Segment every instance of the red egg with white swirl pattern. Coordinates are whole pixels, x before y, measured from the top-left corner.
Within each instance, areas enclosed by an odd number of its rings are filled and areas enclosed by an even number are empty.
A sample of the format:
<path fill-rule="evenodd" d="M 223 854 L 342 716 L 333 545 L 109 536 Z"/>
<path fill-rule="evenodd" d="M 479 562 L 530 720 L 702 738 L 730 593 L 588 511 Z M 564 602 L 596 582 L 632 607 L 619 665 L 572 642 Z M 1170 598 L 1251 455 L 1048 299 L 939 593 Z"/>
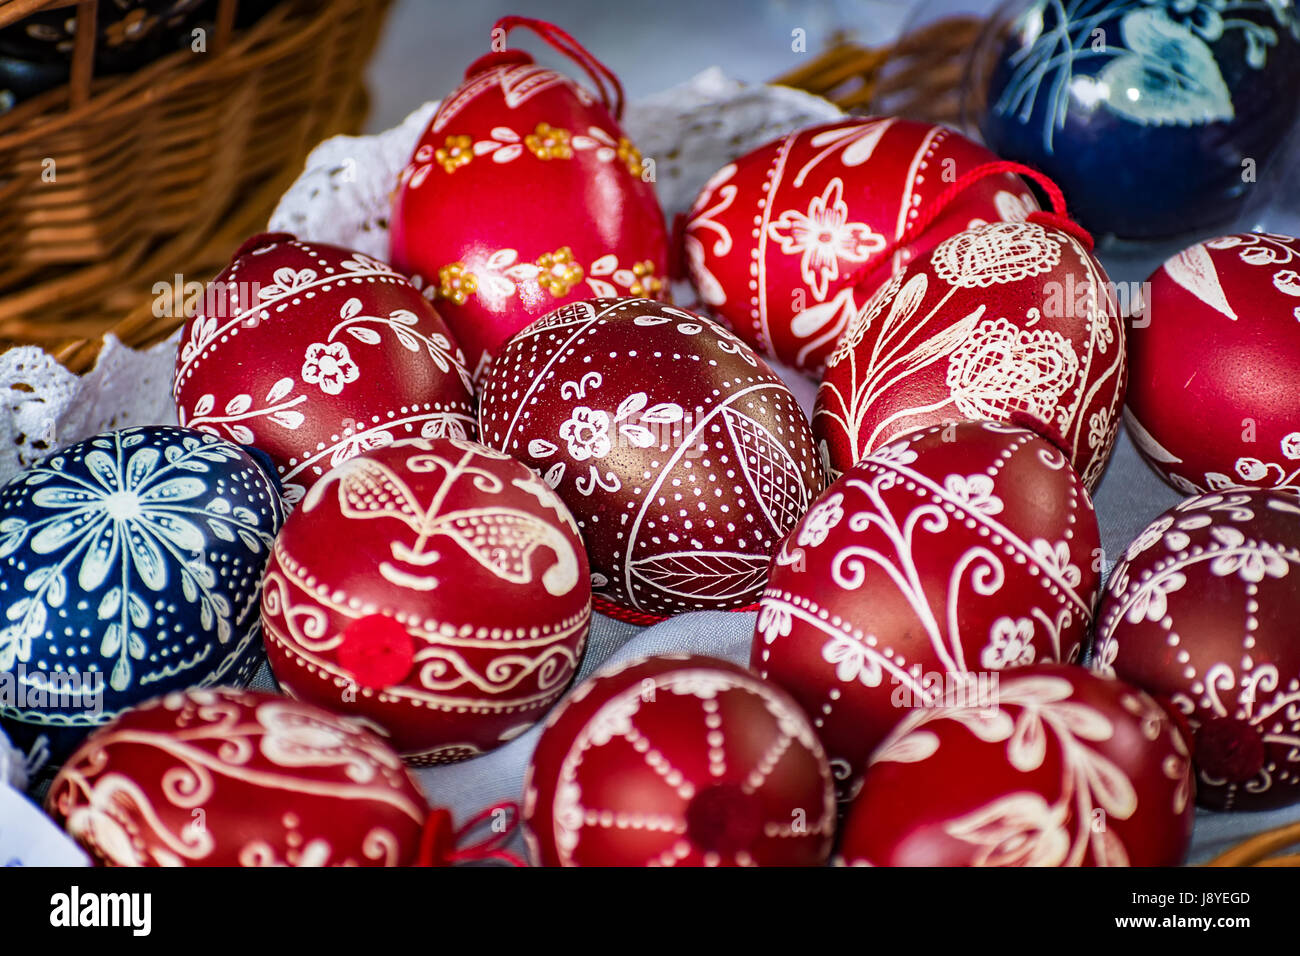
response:
<path fill-rule="evenodd" d="M 961 176 L 998 158 L 985 148 L 942 126 L 886 117 L 852 118 L 791 133 L 754 150 L 715 173 L 696 199 L 684 232 L 684 253 L 699 299 L 757 349 L 811 375 L 818 375 L 850 322 L 892 271 L 927 254 L 938 242 L 979 223 L 1021 219 L 1040 208 L 1021 178 L 1005 172 L 972 182 L 936 219 L 883 259 L 882 254 Z"/>
<path fill-rule="evenodd" d="M 956 684 L 987 682 L 1002 671 L 1036 662 L 1076 659 L 1089 626 L 1100 578 L 1101 558 L 1097 520 L 1087 491 L 1058 449 L 1030 431 L 992 423 L 965 423 L 915 432 L 863 460 L 830 486 L 789 535 L 775 557 L 758 616 L 750 666 L 792 694 L 813 721 L 831 757 L 843 799 L 856 793 L 867 757 L 909 708 L 931 701 Z"/>
<path fill-rule="evenodd" d="M 1189 497 L 1154 521 L 1129 547 L 1113 571 L 1098 613 L 1098 629 L 1091 667 L 1143 687 L 1185 716 L 1192 734 L 1199 803 L 1219 810 L 1267 810 L 1300 802 L 1300 645 L 1294 634 L 1300 614 L 1300 499 L 1288 491 L 1232 490 Z"/>
<path fill-rule="evenodd" d="M 825 754 L 805 716 L 788 695 L 732 663 L 698 655 L 664 655 L 605 668 L 576 689 L 547 720 L 524 783 L 524 834 L 537 864 L 571 866 L 642 866 L 821 865 L 829 855 L 837 821 L 832 781 Z"/>
<path fill-rule="evenodd" d="M 291 695 L 369 721 L 413 765 L 445 764 L 495 748 L 528 729 L 566 689 L 581 662 L 590 623 L 590 576 L 581 538 L 565 505 L 535 473 L 498 451 L 460 439 L 410 439 L 356 457 L 335 468 L 314 486 L 275 539 L 263 584 L 262 619 L 269 660 L 278 682 Z"/>
<path fill-rule="evenodd" d="M 483 441 L 514 456 L 540 473 L 575 515 L 590 557 L 596 593 L 628 610 L 660 614 L 706 609 L 734 609 L 754 602 L 764 585 L 771 555 L 822 487 L 822 473 L 806 418 L 789 388 L 751 349 L 726 329 L 693 313 L 643 298 L 581 302 L 558 310 L 516 335 L 493 362 L 481 397 L 480 422 Z"/>
<path fill-rule="evenodd" d="M 127 711 L 91 735 L 59 772 L 46 799 L 47 812 L 100 863 L 115 866 L 400 866 L 414 863 L 428 810 L 425 798 L 397 754 L 382 739 L 361 725 L 313 705 L 266 693 L 218 688 L 172 693 Z"/>
<path fill-rule="evenodd" d="M 1174 866 L 1182 864 L 1190 844 L 1194 815 L 1193 784 L 1186 744 L 1172 718 L 1146 693 L 1121 681 L 1104 679 L 1077 666 L 1037 663 L 1000 676 L 983 700 L 911 710 L 870 758 L 860 794 L 845 816 L 840 854 L 845 863 L 886 866 Z"/>

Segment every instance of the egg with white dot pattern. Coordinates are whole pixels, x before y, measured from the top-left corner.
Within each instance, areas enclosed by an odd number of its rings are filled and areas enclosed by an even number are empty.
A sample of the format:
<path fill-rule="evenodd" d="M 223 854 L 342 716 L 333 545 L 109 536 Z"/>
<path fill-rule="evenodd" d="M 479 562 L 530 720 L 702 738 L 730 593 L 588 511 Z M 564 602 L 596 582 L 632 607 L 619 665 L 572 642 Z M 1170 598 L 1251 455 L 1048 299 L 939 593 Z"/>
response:
<path fill-rule="evenodd" d="M 0 701 L 0 718 L 12 739 L 25 750 L 59 761 L 90 731 L 137 702 L 171 690 L 248 681 L 263 657 L 258 601 L 265 562 L 284 515 L 276 476 L 258 455 L 211 435 L 173 426 L 140 426 L 94 436 L 41 460 L 0 489 L 0 675 L 9 691 Z"/>
<path fill-rule="evenodd" d="M 670 654 L 608 666 L 578 687 L 548 718 L 525 779 L 523 811 L 526 840 L 536 864 L 556 866 L 816 866 L 827 861 L 835 833 L 836 811 L 832 779 L 826 755 L 805 715 L 787 694 L 730 662 L 699 655 Z"/>
<path fill-rule="evenodd" d="M 792 392 L 760 357 L 728 330 L 691 312 L 644 299 L 596 299 L 563 307 L 522 330 L 502 349 L 487 373 L 480 408 L 482 441 L 524 461 L 566 502 L 578 522 L 591 563 L 594 592 L 625 609 L 653 614 L 742 607 L 755 601 L 766 579 L 771 555 L 822 487 L 823 474 L 807 421 Z"/>
<path fill-rule="evenodd" d="M 349 249 L 301 240 L 283 232 L 253 236 L 236 251 L 229 266 L 209 283 L 184 329 L 175 367 L 173 393 L 181 424 L 266 451 L 280 471 L 286 502 L 293 506 L 328 469 L 364 451 L 405 438 L 476 437 L 472 387 L 462 351 L 424 293 L 387 264 Z"/>
<path fill-rule="evenodd" d="M 1003 670 L 1039 661 L 1076 660 L 1091 621 L 1103 565 L 1096 514 L 1083 483 L 1056 446 L 1026 430 L 994 423 L 968 422 L 913 432 L 859 462 L 828 488 L 775 554 L 771 577 L 762 598 L 751 656 L 752 669 L 789 691 L 808 712 L 830 755 L 843 799 L 855 795 L 868 755 L 910 707 L 940 704 L 948 695 L 989 686 Z"/>
<path fill-rule="evenodd" d="M 1161 699 L 1185 717 L 1191 732 L 1199 803 L 1219 810 L 1260 810 L 1300 802 L 1300 644 L 1295 637 L 1295 623 L 1300 613 L 1300 498 L 1288 490 L 1233 490 L 1192 496 L 1160 516 L 1132 542 L 1113 571 L 1100 606 L 1091 666 L 1101 673 L 1130 681 Z"/>

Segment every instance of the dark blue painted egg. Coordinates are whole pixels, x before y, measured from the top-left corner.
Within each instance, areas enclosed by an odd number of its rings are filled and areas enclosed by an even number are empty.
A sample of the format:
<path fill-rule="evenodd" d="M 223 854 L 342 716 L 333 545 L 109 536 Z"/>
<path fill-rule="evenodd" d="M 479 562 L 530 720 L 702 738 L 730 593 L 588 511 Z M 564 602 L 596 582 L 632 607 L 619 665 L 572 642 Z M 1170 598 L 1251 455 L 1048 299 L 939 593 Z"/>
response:
<path fill-rule="evenodd" d="M 984 53 L 977 54 L 974 85 L 987 96 L 978 119 L 987 145 L 1004 158 L 1020 161 L 1044 171 L 1062 186 L 1073 214 L 1093 233 L 1139 239 L 1169 238 L 1222 224 L 1234 218 L 1251 189 L 1268 189 L 1262 172 L 1278 151 L 1300 108 L 1300 16 L 1294 0 L 1033 0 L 1006 31 L 989 30 Z"/>
<path fill-rule="evenodd" d="M 262 658 L 259 608 L 261 575 L 284 514 L 275 473 L 242 447 L 198 431 L 170 426 L 141 426 L 98 435 L 45 458 L 0 488 L 0 722 L 18 747 L 57 765 L 88 732 L 132 705 L 170 691 L 197 686 L 247 683 Z"/>

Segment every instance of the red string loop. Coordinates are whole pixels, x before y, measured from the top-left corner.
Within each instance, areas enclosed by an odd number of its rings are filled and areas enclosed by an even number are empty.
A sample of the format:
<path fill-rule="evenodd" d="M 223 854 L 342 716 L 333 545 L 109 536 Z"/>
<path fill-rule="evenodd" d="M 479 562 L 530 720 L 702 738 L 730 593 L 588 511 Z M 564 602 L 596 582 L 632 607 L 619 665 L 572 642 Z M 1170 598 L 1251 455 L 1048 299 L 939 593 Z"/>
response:
<path fill-rule="evenodd" d="M 492 860 L 519 867 L 526 867 L 529 863 L 503 847 L 519 825 L 519 807 L 515 802 L 506 801 L 487 808 L 474 816 L 458 829 L 454 828 L 451 812 L 443 808 L 433 808 L 425 823 L 414 865 L 424 867 L 450 866 L 459 863 Z M 495 819 L 498 813 L 506 813 L 508 821 L 506 826 L 473 843 L 462 845 L 468 836 L 487 821 Z"/>
<path fill-rule="evenodd" d="M 579 65 L 593 81 L 604 104 L 617 121 L 621 121 L 624 103 L 624 91 L 616 74 L 593 55 L 568 33 L 550 22 L 533 18 L 512 15 L 503 17 L 497 21 L 492 30 L 494 37 L 497 30 L 502 30 L 506 35 L 517 26 L 529 29 L 550 46 Z"/>

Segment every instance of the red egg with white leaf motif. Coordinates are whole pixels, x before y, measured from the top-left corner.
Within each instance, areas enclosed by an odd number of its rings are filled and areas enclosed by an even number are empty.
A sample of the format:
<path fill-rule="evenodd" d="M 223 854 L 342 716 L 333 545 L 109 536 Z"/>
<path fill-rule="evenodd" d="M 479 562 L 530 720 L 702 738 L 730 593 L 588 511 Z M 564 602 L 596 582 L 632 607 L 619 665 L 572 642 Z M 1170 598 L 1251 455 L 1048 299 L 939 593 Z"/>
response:
<path fill-rule="evenodd" d="M 1072 660 L 1080 654 L 1100 580 L 1101 559 L 1097 520 L 1086 489 L 1057 448 L 1029 431 L 995 423 L 964 423 L 911 433 L 863 460 L 830 486 L 785 540 L 775 557 L 759 611 L 750 666 L 793 695 L 812 719 L 829 753 L 844 799 L 855 794 L 868 756 L 909 707 L 933 701 L 950 690 L 983 684 L 1004 671 L 1038 661 Z"/>
<path fill-rule="evenodd" d="M 407 761 L 416 765 L 444 764 L 490 750 L 527 730 L 566 689 L 581 661 L 590 622 L 590 577 L 581 539 L 569 511 L 537 474 L 498 451 L 459 439 L 411 439 L 371 451 L 341 464 L 314 486 L 276 538 L 263 582 L 262 617 L 269 661 L 279 683 L 294 696 L 367 721 L 384 732 Z"/>
<path fill-rule="evenodd" d="M 893 270 L 927 254 L 937 243 L 978 223 L 1022 219 L 1039 207 L 1022 179 L 1004 172 L 971 182 L 937 218 L 882 258 L 933 201 L 966 174 L 998 159 L 990 151 L 941 126 L 888 117 L 844 120 L 792 133 L 754 150 L 715 173 L 696 200 L 684 233 L 684 252 L 699 298 L 751 345 L 793 367 L 817 376 L 850 322 Z"/>
<path fill-rule="evenodd" d="M 1061 448 L 1090 491 L 1099 483 L 1117 434 L 1127 374 L 1124 325 L 1106 272 L 1080 238 L 1052 224 L 995 223 L 958 233 L 891 278 L 855 318 L 831 358 L 817 396 L 813 427 L 833 470 L 842 471 L 863 456 L 915 429 L 956 420 L 998 420 L 1036 431 Z"/>
<path fill-rule="evenodd" d="M 280 474 L 286 500 L 293 505 L 330 468 L 362 451 L 408 437 L 475 437 L 473 394 L 464 358 L 438 313 L 411 283 L 383 262 L 350 250 L 275 233 L 251 237 L 206 289 L 200 310 L 186 323 L 176 363 L 173 392 L 181 424 L 267 452 Z"/>
<path fill-rule="evenodd" d="M 395 265 L 436 291 L 437 303 L 466 352 L 476 380 L 499 347 L 516 331 L 562 304 L 596 296 L 666 296 L 667 238 L 665 223 L 643 157 L 619 126 L 619 107 L 612 101 L 602 102 L 563 73 L 537 65 L 526 52 L 511 50 L 486 55 L 470 66 L 463 84 L 443 100 L 401 175 L 394 201 L 390 255 Z"/>
<path fill-rule="evenodd" d="M 1035 664 L 1003 675 L 984 699 L 951 706 L 921 707 L 909 712 L 869 760 L 861 793 L 847 812 L 842 834 L 841 858 L 845 863 L 888 866 L 1180 866 L 1190 845 L 1194 815 L 1193 784 L 1186 742 L 1171 716 L 1152 698 L 1134 686 L 1064 664 Z"/>
<path fill-rule="evenodd" d="M 733 663 L 699 655 L 671 654 L 606 667 L 575 690 L 548 718 L 524 781 L 524 832 L 536 863 L 555 866 L 818 866 L 829 857 L 837 816 L 832 781 L 824 752 L 808 720 L 788 695 Z"/>

